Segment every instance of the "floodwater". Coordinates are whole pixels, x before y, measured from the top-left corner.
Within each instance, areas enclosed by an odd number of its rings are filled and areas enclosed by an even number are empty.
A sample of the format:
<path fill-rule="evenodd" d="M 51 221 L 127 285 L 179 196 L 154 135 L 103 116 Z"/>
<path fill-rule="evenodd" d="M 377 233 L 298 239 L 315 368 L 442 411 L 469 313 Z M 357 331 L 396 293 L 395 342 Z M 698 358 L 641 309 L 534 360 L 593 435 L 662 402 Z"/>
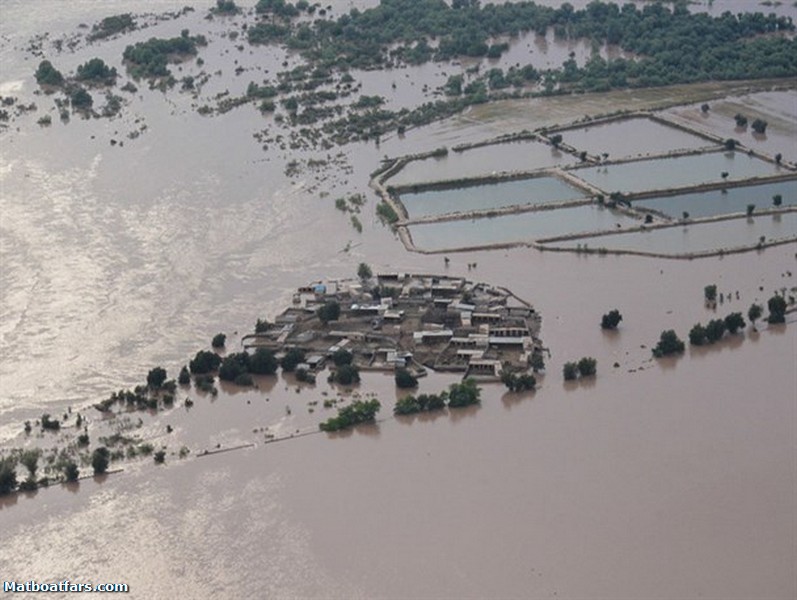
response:
<path fill-rule="evenodd" d="M 515 206 L 536 205 L 583 198 L 583 193 L 578 189 L 555 177 L 546 176 L 528 179 L 505 181 L 496 183 L 447 189 L 433 189 L 416 193 L 402 192 L 400 198 L 408 212 L 410 218 L 460 212 Z"/>
<path fill-rule="evenodd" d="M 474 177 L 514 171 L 528 171 L 545 168 L 575 164 L 578 160 L 572 156 L 545 144 L 533 141 L 518 141 L 479 147 L 459 152 L 450 152 L 444 156 L 411 161 L 386 182 L 391 185 L 398 185 L 459 179 L 465 177 Z"/>
<path fill-rule="evenodd" d="M 612 159 L 626 158 L 635 156 L 660 154 L 680 150 L 696 149 L 713 145 L 710 141 L 675 128 L 644 118 L 636 118 L 595 125 L 579 129 L 573 129 L 562 132 L 563 141 L 579 150 L 586 150 L 589 154 L 599 156 L 605 153 Z"/>
<path fill-rule="evenodd" d="M 711 152 L 713 153 L 645 160 L 630 163 L 582 168 L 572 171 L 574 175 L 609 193 L 616 191 L 630 193 L 651 190 L 669 189 L 722 181 L 722 173 L 728 173 L 726 180 L 733 181 L 756 177 L 763 177 L 781 172 L 782 168 L 753 156 L 737 152 Z"/>
<path fill-rule="evenodd" d="M 688 212 L 691 218 L 706 217 L 739 212 L 745 212 L 748 204 L 753 204 L 759 209 L 771 208 L 773 204 L 773 196 L 778 195 L 782 196 L 782 206 L 791 206 L 797 204 L 797 181 L 785 181 L 774 183 L 730 188 L 726 190 L 717 190 L 706 192 L 684 194 L 634 201 L 633 205 L 637 207 L 656 210 L 674 218 L 681 218 L 683 212 Z"/>
<path fill-rule="evenodd" d="M 605 230 L 638 225 L 639 221 L 613 210 L 595 205 L 583 206 L 546 210 L 472 219 L 467 219 L 412 225 L 408 227 L 415 246 L 421 250 L 434 251 L 461 248 L 469 248 L 492 244 L 508 244 L 522 242 L 568 234 Z"/>
<path fill-rule="evenodd" d="M 760 215 L 749 218 L 740 218 L 712 223 L 677 226 L 647 231 L 584 238 L 553 243 L 552 246 L 574 248 L 580 245 L 586 245 L 591 248 L 605 248 L 611 250 L 625 250 L 667 254 L 682 254 L 757 245 L 762 236 L 771 241 L 797 238 L 797 213 L 788 212 L 783 214 Z"/>
<path fill-rule="evenodd" d="M 729 597 L 790 599 L 797 596 L 795 511 L 797 422 L 794 324 L 751 332 L 673 361 L 650 362 L 649 348 L 663 328 L 675 328 L 683 338 L 691 325 L 766 300 L 774 290 L 795 287 L 795 246 L 789 245 L 741 255 L 692 261 L 545 253 L 526 248 L 452 255 L 447 272 L 507 287 L 533 303 L 543 316 L 542 340 L 552 349 L 548 372 L 536 394 L 509 395 L 498 385 L 485 386 L 483 407 L 400 421 L 392 419 L 336 437 L 317 434 L 265 445 L 265 426 L 275 433 L 304 432 L 330 411 L 307 404 L 335 393 L 324 384 L 299 388 L 280 376 L 247 393 L 223 388 L 215 400 L 188 391 L 196 405 L 144 418 L 141 437 L 167 446 L 167 465 L 155 468 L 151 459 L 125 464 L 120 474 L 0 500 L 0 571 L 13 580 L 127 582 L 133 598 L 299 597 L 618 598 Z M 673 90 L 528 101 L 502 126 L 495 123 L 508 105 L 487 108 L 372 145 L 344 147 L 352 172 L 303 172 L 293 180 L 284 175 L 284 161 L 319 156 L 263 150 L 251 139 L 257 112 L 241 109 L 213 119 L 196 116 L 191 96 L 140 89 L 131 114 L 109 121 L 73 119 L 45 130 L 32 125 L 53 101 L 36 96 L 39 112 L 0 137 L 0 436 L 5 444 L 25 444 L 22 421 L 75 408 L 90 416 L 93 444 L 100 417 L 89 406 L 119 388 L 141 383 L 149 369 L 161 363 L 172 375 L 219 330 L 230 334 L 229 351 L 260 317 L 273 318 L 290 301 L 293 288 L 321 277 L 353 276 L 362 261 L 376 270 L 444 271 L 443 257 L 410 253 L 375 219 L 367 181 L 383 153 L 393 156 L 492 136 L 517 123 L 552 123 L 625 103 L 652 103 Z M 34 58 L 24 61 L 12 48 L 37 30 L 70 27 L 119 11 L 98 0 L 70 2 L 3 2 L 2 84 L 31 99 Z M 562 363 L 583 356 L 598 358 L 598 379 L 565 386 L 560 377 Z M 336 194 L 368 193 L 361 235 L 333 205 Z M 396 392 L 389 377 L 366 374 L 360 393 L 377 392 L 387 417 Z M 126 38 L 63 56 L 65 69 L 108 49 L 116 67 Z M 710 282 L 734 297 L 713 312 L 703 305 L 703 287 Z M 625 318 L 615 335 L 599 331 L 600 314 L 616 306 Z M 193 459 L 205 448 L 255 442 L 252 448 Z M 170 32 L 202 21 L 199 14 L 162 24 Z M 209 48 L 205 57 L 230 75 L 236 55 L 213 59 Z M 141 10 L 179 9 L 184 1 L 141 3 Z M 451 379 L 433 376 L 422 381 L 422 392 L 443 388 Z M 134 141 L 124 137 L 142 117 L 149 129 Z M 184 461 L 174 455 L 183 444 L 192 451 Z M 162 29 L 151 28 L 135 35 L 160 35 Z"/>

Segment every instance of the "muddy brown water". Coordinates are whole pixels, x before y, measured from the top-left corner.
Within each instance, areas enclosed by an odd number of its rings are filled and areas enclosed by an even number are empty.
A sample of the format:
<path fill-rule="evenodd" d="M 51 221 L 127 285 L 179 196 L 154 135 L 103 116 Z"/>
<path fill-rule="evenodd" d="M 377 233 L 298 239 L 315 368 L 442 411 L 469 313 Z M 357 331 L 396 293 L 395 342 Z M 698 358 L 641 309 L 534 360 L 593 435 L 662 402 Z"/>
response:
<path fill-rule="evenodd" d="M 662 329 L 674 327 L 684 339 L 692 324 L 766 300 L 774 289 L 794 287 L 794 245 L 738 256 L 678 262 L 626 257 L 543 254 L 527 249 L 452 255 L 448 272 L 508 287 L 541 310 L 543 342 L 552 349 L 548 372 L 535 395 L 510 396 L 498 385 L 485 386 L 482 408 L 378 423 L 332 439 L 323 433 L 266 445 L 260 426 L 283 432 L 311 430 L 323 409 L 309 414 L 307 403 L 333 393 L 324 383 L 296 392 L 292 381 L 281 378 L 249 393 L 223 389 L 215 401 L 196 395 L 193 411 L 177 408 L 145 424 L 143 434 L 168 445 L 167 465 L 159 469 L 148 460 L 126 464 L 124 473 L 0 500 L 0 572 L 16 580 L 127 581 L 135 598 L 236 597 L 792 598 L 797 594 L 795 536 L 797 348 L 794 325 L 753 331 L 675 360 L 650 362 L 649 349 Z M 138 110 L 150 126 L 147 133 L 119 149 L 108 142 L 133 127 L 134 116 L 9 132 L 2 140 L 0 176 L 0 433 L 6 444 L 18 443 L 23 419 L 83 406 L 142 380 L 150 367 L 161 363 L 173 373 L 218 331 L 228 332 L 234 345 L 259 316 L 274 317 L 290 300 L 293 288 L 322 276 L 351 276 L 361 260 L 378 270 L 443 271 L 443 257 L 411 254 L 372 216 L 374 196 L 369 194 L 358 235 L 334 206 L 335 195 L 366 190 L 365 183 L 381 154 L 397 155 L 496 135 L 500 106 L 479 111 L 373 145 L 345 148 L 354 173 L 306 171 L 292 182 L 283 175 L 283 156 L 264 152 L 251 141 L 253 111 L 242 109 L 216 119 L 200 119 L 189 110 L 191 99 L 152 93 Z M 532 101 L 505 119 L 577 117 L 617 100 L 589 97 L 553 105 Z M 583 356 L 598 358 L 598 379 L 565 386 L 560 377 L 562 363 Z M 389 377 L 367 374 L 359 392 L 378 394 L 386 417 L 397 393 Z M 712 282 L 732 298 L 713 312 L 702 306 L 703 286 Z M 602 313 L 616 307 L 625 315 L 618 334 L 605 334 L 597 327 Z M 204 448 L 254 442 L 252 449 L 194 458 Z M 82 1 L 65 19 L 90 21 L 99 3 Z M 422 381 L 422 391 L 438 391 L 452 379 L 434 375 Z M 29 89 L 29 64 L 22 61 L 12 67 Z M 182 444 L 193 450 L 184 461 L 173 455 Z M 176 427 L 171 439 L 162 432 L 167 421 Z"/>

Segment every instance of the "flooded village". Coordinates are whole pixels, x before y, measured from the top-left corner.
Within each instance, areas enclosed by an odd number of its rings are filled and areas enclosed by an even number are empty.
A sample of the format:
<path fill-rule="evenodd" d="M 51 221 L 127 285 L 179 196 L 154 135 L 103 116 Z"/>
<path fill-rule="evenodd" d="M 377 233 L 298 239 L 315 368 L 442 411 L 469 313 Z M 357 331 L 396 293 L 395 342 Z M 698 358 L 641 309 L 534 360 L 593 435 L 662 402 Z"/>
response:
<path fill-rule="evenodd" d="M 352 598 L 793 598 L 797 593 L 795 530 L 797 219 L 797 81 L 792 65 L 794 6 L 730 0 L 613 5 L 579 0 L 513 4 L 371 0 L 210 2 L 186 7 L 184 1 L 7 0 L 0 9 L 0 488 L 1 569 L 8 581 L 126 583 L 131 597 Z M 156 51 L 159 39 L 187 51 L 151 61 L 127 47 Z M 660 336 L 671 330 L 683 351 L 656 357 Z M 441 34 L 402 38 L 411 27 L 447 28 Z M 668 59 L 655 49 L 666 27 L 673 42 Z M 456 45 L 489 29 L 483 48 Z M 692 27 L 710 29 L 715 50 L 707 49 Z M 647 18 L 648 37 L 630 39 Z M 581 363 L 585 373 L 568 379 L 568 369 Z"/>

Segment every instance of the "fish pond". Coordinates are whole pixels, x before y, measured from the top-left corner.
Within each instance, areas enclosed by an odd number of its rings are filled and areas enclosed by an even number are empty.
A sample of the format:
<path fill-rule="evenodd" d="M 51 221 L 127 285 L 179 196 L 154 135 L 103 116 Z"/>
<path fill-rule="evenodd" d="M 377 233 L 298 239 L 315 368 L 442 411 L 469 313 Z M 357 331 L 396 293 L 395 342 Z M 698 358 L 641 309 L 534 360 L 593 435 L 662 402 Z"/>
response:
<path fill-rule="evenodd" d="M 386 182 L 390 185 L 403 185 L 422 182 L 442 181 L 489 175 L 502 172 L 525 171 L 575 164 L 577 160 L 572 156 L 541 142 L 523 140 L 477 147 L 460 152 L 449 151 L 447 155 L 412 161 Z"/>
<path fill-rule="evenodd" d="M 774 197 L 779 195 L 782 200 L 782 206 L 797 206 L 797 181 L 780 181 L 780 182 L 750 186 L 737 187 L 724 190 L 716 190 L 657 197 L 633 202 L 634 207 L 655 210 L 674 218 L 680 218 L 686 211 L 691 218 L 709 217 L 732 213 L 745 212 L 750 203 L 760 209 L 772 207 Z"/>
<path fill-rule="evenodd" d="M 529 242 L 539 239 L 582 232 L 590 232 L 638 225 L 639 221 L 610 209 L 594 205 L 528 212 L 500 216 L 412 225 L 408 227 L 416 247 L 421 250 L 438 251 L 462 248 Z"/>
<path fill-rule="evenodd" d="M 738 152 L 713 152 L 703 154 L 644 160 L 625 163 L 574 169 L 572 173 L 587 182 L 609 193 L 617 191 L 627 193 L 634 193 L 649 190 L 670 189 L 719 182 L 723 180 L 737 181 L 749 178 L 770 176 L 782 172 L 783 168 L 753 156 Z"/>
<path fill-rule="evenodd" d="M 536 205 L 584 198 L 584 194 L 578 189 L 555 177 L 545 176 L 527 179 L 503 181 L 494 183 L 452 188 L 426 190 L 415 193 L 411 192 L 401 193 L 399 198 L 404 205 L 410 218 L 441 215 L 449 213 L 493 209 L 513 206 Z"/>

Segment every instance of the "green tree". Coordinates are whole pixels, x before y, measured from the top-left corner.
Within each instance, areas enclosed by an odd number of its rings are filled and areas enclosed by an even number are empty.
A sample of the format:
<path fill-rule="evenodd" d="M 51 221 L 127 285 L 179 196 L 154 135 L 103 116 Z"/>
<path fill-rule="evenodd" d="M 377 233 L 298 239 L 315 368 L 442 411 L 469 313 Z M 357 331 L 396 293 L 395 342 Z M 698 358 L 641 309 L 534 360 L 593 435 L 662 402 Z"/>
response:
<path fill-rule="evenodd" d="M 707 339 L 706 328 L 702 324 L 698 323 L 692 327 L 689 333 L 689 341 L 691 345 L 700 346 L 705 344 Z"/>
<path fill-rule="evenodd" d="M 601 328 L 604 329 L 612 330 L 616 329 L 620 321 L 622 321 L 622 316 L 617 308 L 610 311 L 610 312 L 603 315 L 601 321 Z"/>
<path fill-rule="evenodd" d="M 281 360 L 280 363 L 281 368 L 286 372 L 293 372 L 297 365 L 305 361 L 305 353 L 303 350 L 296 348 L 291 348 L 286 353 Z"/>
<path fill-rule="evenodd" d="M 753 303 L 748 310 L 747 316 L 751 323 L 755 330 L 755 322 L 761 317 L 763 313 L 763 309 L 761 305 Z"/>
<path fill-rule="evenodd" d="M 97 448 L 96 448 L 92 454 L 92 467 L 95 475 L 100 475 L 105 473 L 108 469 L 110 458 L 110 452 L 107 447 L 102 446 Z"/>
<path fill-rule="evenodd" d="M 726 328 L 725 321 L 722 319 L 713 319 L 708 322 L 705 329 L 706 331 L 706 338 L 708 343 L 712 344 L 720 340 L 724 335 Z"/>
<path fill-rule="evenodd" d="M 240 377 L 249 373 L 250 365 L 250 357 L 248 353 L 244 352 L 230 354 L 223 359 L 219 369 L 219 377 L 221 380 L 234 382 L 238 383 L 248 381 Z"/>
<path fill-rule="evenodd" d="M 218 333 L 212 338 L 211 346 L 216 349 L 223 348 L 225 347 L 226 339 L 226 335 L 223 333 Z"/>
<path fill-rule="evenodd" d="M 181 385 L 190 385 L 190 374 L 188 369 L 185 364 L 181 369 L 178 376 L 178 383 Z"/>
<path fill-rule="evenodd" d="M 270 328 L 270 323 L 265 319 L 258 319 L 255 326 L 255 333 L 265 333 Z"/>
<path fill-rule="evenodd" d="M 658 358 L 674 354 L 679 354 L 684 352 L 685 346 L 682 340 L 680 340 L 674 330 L 666 330 L 661 333 L 659 341 L 652 351 L 653 355 Z"/>
<path fill-rule="evenodd" d="M 332 354 L 332 359 L 336 367 L 340 367 L 344 365 L 348 365 L 352 364 L 353 360 L 353 354 L 344 348 L 340 348 Z"/>
<path fill-rule="evenodd" d="M 263 347 L 256 349 L 249 362 L 249 371 L 254 374 L 263 375 L 274 375 L 276 372 L 279 364 L 273 351 Z"/>
<path fill-rule="evenodd" d="M 754 212 L 756 207 L 755 204 L 750 203 L 752 204 L 747 204 L 746 209 L 746 213 L 748 217 L 752 216 Z"/>
<path fill-rule="evenodd" d="M 108 67 L 102 59 L 98 58 L 93 58 L 85 63 L 77 67 L 76 76 L 77 80 L 110 85 L 114 84 L 117 76 L 117 72 L 115 68 Z"/>
<path fill-rule="evenodd" d="M 317 312 L 319 318 L 325 325 L 331 321 L 337 321 L 340 316 L 340 312 L 341 312 L 339 303 L 335 301 L 330 301 L 322 305 Z"/>
<path fill-rule="evenodd" d="M 766 131 L 768 122 L 759 118 L 756 118 L 752 123 L 752 128 L 756 133 L 760 134 L 764 134 Z"/>
<path fill-rule="evenodd" d="M 747 125 L 748 121 L 747 117 L 739 113 L 737 113 L 734 118 L 736 123 L 737 127 L 744 127 Z"/>
<path fill-rule="evenodd" d="M 769 324 L 785 323 L 785 315 L 787 307 L 787 304 L 783 296 L 775 295 L 768 300 L 769 315 L 767 320 Z"/>
<path fill-rule="evenodd" d="M 735 312 L 731 313 L 725 317 L 725 327 L 729 333 L 734 334 L 740 329 L 744 328 L 746 323 L 745 322 L 741 312 Z"/>
<path fill-rule="evenodd" d="M 64 464 L 63 469 L 63 473 L 65 481 L 70 482 L 74 482 L 78 480 L 80 472 L 78 466 L 75 462 L 70 460 Z"/>
<path fill-rule="evenodd" d="M 163 464 L 165 461 L 166 454 L 164 450 L 157 450 L 153 455 L 153 457 L 155 464 Z"/>
<path fill-rule="evenodd" d="M 418 384 L 417 378 L 408 370 L 404 368 L 400 368 L 395 371 L 395 382 L 398 388 L 404 389 L 415 388 Z"/>
<path fill-rule="evenodd" d="M 343 385 L 352 385 L 360 382 L 360 375 L 359 370 L 355 365 L 349 364 L 344 364 L 337 368 L 330 377 L 330 381 Z"/>
<path fill-rule="evenodd" d="M 361 423 L 373 422 L 381 406 L 380 402 L 376 399 L 370 400 L 355 400 L 349 405 L 339 409 L 337 416 L 319 424 L 320 430 L 330 432 L 348 428 Z"/>
<path fill-rule="evenodd" d="M 28 478 L 27 480 L 31 489 L 35 489 L 36 485 L 36 475 L 38 467 L 38 461 L 41 451 L 37 449 L 30 449 L 22 452 L 20 458 L 20 462 L 28 471 Z"/>
<path fill-rule="evenodd" d="M 189 363 L 189 368 L 192 374 L 205 374 L 217 370 L 222 360 L 215 352 L 209 351 L 199 351 Z"/>
<path fill-rule="evenodd" d="M 372 271 L 369 265 L 361 262 L 359 265 L 357 273 L 358 277 L 362 280 L 366 280 L 370 279 L 373 275 Z"/>
<path fill-rule="evenodd" d="M 704 297 L 706 302 L 711 303 L 715 303 L 717 298 L 717 287 L 715 284 L 711 284 L 704 287 Z"/>
<path fill-rule="evenodd" d="M 50 61 L 44 60 L 40 62 L 40 63 L 35 73 L 35 77 L 38 84 L 56 87 L 62 85 L 64 81 L 63 75 L 56 69 L 55 69 Z"/>
<path fill-rule="evenodd" d="M 90 109 L 93 104 L 93 98 L 84 88 L 77 88 L 70 94 L 70 101 L 73 107 L 77 109 L 86 110 Z"/>
<path fill-rule="evenodd" d="M 150 389 L 160 389 L 162 385 L 163 385 L 167 378 L 167 372 L 164 368 L 160 367 L 155 367 L 148 372 L 147 379 L 147 384 Z"/>
<path fill-rule="evenodd" d="M 17 486 L 16 465 L 16 461 L 11 457 L 2 457 L 0 460 L 0 496 L 10 493 L 15 490 Z"/>
<path fill-rule="evenodd" d="M 780 207 L 782 204 L 782 195 L 780 194 L 776 194 L 772 196 L 773 204 L 776 207 Z"/>

